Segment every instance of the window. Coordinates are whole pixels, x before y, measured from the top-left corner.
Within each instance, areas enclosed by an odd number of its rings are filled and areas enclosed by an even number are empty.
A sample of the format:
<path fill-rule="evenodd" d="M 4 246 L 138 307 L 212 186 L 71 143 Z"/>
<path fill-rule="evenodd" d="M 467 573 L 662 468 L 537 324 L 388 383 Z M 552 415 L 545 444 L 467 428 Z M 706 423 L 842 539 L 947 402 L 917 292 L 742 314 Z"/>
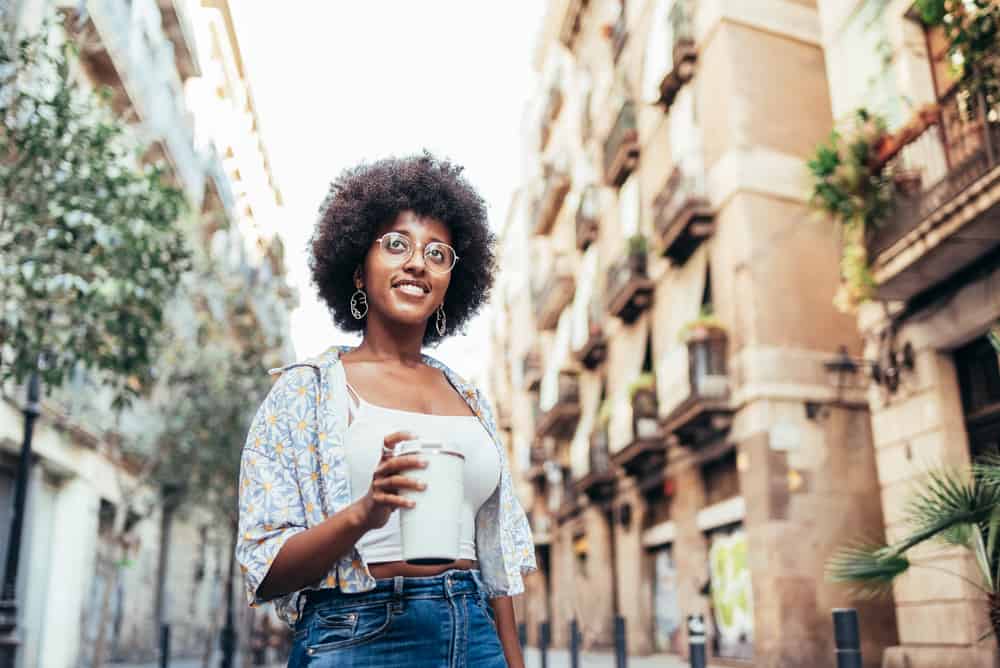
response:
<path fill-rule="evenodd" d="M 1000 453 L 1000 358 L 987 337 L 981 337 L 954 352 L 954 356 L 969 439 L 971 457 L 976 458 L 987 453 Z"/>

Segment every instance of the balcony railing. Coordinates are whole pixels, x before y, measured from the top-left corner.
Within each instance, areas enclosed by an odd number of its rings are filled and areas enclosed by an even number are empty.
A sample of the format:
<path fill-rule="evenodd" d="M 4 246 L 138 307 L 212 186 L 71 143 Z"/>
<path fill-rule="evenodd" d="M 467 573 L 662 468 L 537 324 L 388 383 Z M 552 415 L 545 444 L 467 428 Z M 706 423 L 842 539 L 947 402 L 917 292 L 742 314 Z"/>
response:
<path fill-rule="evenodd" d="M 552 127 L 558 117 L 563 105 L 563 94 L 561 89 L 557 86 L 552 86 L 549 90 L 545 107 L 542 114 L 540 132 L 540 150 L 544 150 L 552 134 Z"/>
<path fill-rule="evenodd" d="M 906 300 L 930 289 L 1000 245 L 1000 196 L 995 195 L 1000 176 L 1000 108 L 988 109 L 984 100 L 972 97 L 957 86 L 939 105 L 937 110 L 922 110 L 917 119 L 919 131 L 909 133 L 896 149 L 889 166 L 897 182 L 897 200 L 893 211 L 883 225 L 871 231 L 866 241 L 868 256 L 881 298 Z"/>
<path fill-rule="evenodd" d="M 626 19 L 623 2 L 615 22 L 612 26 L 611 31 L 611 35 L 612 57 L 614 62 L 617 63 L 624 49 L 628 36 Z"/>
<path fill-rule="evenodd" d="M 193 32 L 188 15 L 181 0 L 158 0 L 158 5 L 161 13 L 163 30 L 173 45 L 175 63 L 182 79 L 187 79 L 200 74 Z"/>
<path fill-rule="evenodd" d="M 557 397 L 555 403 L 550 407 L 541 411 L 536 426 L 536 438 L 553 437 L 559 439 L 566 439 L 572 436 L 580 416 L 579 389 L 579 376 L 575 373 L 563 371 L 559 373 Z"/>
<path fill-rule="evenodd" d="M 654 225 L 662 255 L 669 258 L 676 264 L 682 264 L 688 259 L 702 241 L 714 233 L 715 225 L 715 214 L 710 205 L 704 187 L 704 179 L 701 174 L 687 174 L 681 167 L 676 167 L 655 199 L 654 204 L 655 217 Z"/>
<path fill-rule="evenodd" d="M 553 167 L 547 167 L 544 179 L 544 188 L 536 206 L 536 211 L 534 233 L 540 235 L 548 234 L 557 218 L 571 186 L 570 176 L 565 172 Z"/>
<path fill-rule="evenodd" d="M 558 258 L 552 272 L 541 285 L 539 292 L 534 296 L 536 327 L 540 330 L 549 330 L 555 328 L 564 309 L 572 299 L 575 291 L 575 278 L 567 258 Z"/>
<path fill-rule="evenodd" d="M 580 30 L 584 11 L 589 3 L 589 0 L 567 0 L 565 9 L 560 26 L 559 39 L 568 49 L 572 50 L 573 45 Z"/>
<path fill-rule="evenodd" d="M 522 377 L 524 385 L 524 389 L 528 391 L 538 391 L 542 373 L 541 357 L 537 350 L 529 350 L 524 355 L 522 359 Z"/>
<path fill-rule="evenodd" d="M 598 299 L 592 299 L 588 309 L 587 325 L 588 329 L 587 338 L 583 345 L 573 350 L 572 354 L 576 360 L 589 370 L 594 370 L 602 364 L 607 355 L 607 342 L 603 327 L 604 315 Z"/>
<path fill-rule="evenodd" d="M 620 318 L 627 323 L 633 323 L 652 303 L 653 283 L 648 277 L 646 266 L 646 254 L 642 252 L 630 252 L 608 269 L 606 289 L 607 293 L 607 309 L 610 314 Z"/>
<path fill-rule="evenodd" d="M 635 168 L 639 157 L 639 146 L 635 104 L 630 100 L 623 103 L 615 122 L 604 144 L 604 156 L 603 163 L 605 179 L 608 184 L 619 188 Z"/>
<path fill-rule="evenodd" d="M 623 468 L 626 474 L 640 478 L 660 473 L 665 462 L 666 442 L 660 429 L 658 418 L 658 404 L 655 388 L 643 388 L 635 391 L 631 401 L 632 419 L 632 441 L 614 455 L 614 462 Z"/>
<path fill-rule="evenodd" d="M 668 46 L 671 54 L 671 65 L 661 82 L 659 87 L 661 103 L 669 107 L 683 85 L 693 77 L 697 53 L 694 40 L 694 29 L 692 17 L 692 11 L 687 0 L 676 0 L 672 7 L 668 18 L 671 28 L 672 41 Z"/>
<path fill-rule="evenodd" d="M 584 251 L 594 242 L 598 239 L 599 231 L 599 219 L 600 213 L 597 188 L 589 185 L 581 194 L 575 220 L 576 234 L 576 246 L 580 251 Z"/>
<path fill-rule="evenodd" d="M 708 328 L 666 355 L 658 374 L 665 382 L 666 389 L 662 395 L 662 407 L 666 417 L 661 420 L 662 434 L 676 436 L 682 444 L 693 446 L 704 444 L 728 429 L 731 423 L 732 410 L 729 400 L 729 379 L 727 369 L 727 335 L 719 328 Z"/>

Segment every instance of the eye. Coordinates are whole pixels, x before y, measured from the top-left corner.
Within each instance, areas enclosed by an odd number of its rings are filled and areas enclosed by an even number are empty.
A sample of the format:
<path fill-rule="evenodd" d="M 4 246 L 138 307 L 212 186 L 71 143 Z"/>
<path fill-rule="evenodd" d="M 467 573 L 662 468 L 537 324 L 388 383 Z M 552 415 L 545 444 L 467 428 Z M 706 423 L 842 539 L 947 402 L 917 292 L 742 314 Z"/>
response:
<path fill-rule="evenodd" d="M 384 244 L 385 248 L 391 252 L 396 253 L 400 253 L 405 252 L 409 247 L 409 243 L 404 236 L 392 234 L 394 235 L 387 235 Z"/>
<path fill-rule="evenodd" d="M 440 246 L 432 245 L 427 248 L 426 255 L 428 259 L 436 263 L 444 264 L 446 258 L 446 252 Z"/>

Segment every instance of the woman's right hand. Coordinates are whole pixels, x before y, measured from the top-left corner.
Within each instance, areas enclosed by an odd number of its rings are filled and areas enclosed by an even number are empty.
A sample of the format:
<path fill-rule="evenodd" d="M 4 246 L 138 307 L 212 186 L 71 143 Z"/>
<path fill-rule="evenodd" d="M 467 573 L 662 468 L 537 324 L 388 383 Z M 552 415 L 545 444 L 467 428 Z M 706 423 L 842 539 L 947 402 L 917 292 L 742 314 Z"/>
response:
<path fill-rule="evenodd" d="M 416 438 L 408 432 L 395 432 L 385 437 L 381 458 L 373 476 L 373 480 L 367 493 L 359 502 L 362 515 L 362 525 L 365 531 L 380 528 L 386 524 L 392 511 L 398 508 L 410 508 L 414 506 L 414 501 L 400 495 L 400 490 L 425 490 L 426 484 L 401 474 L 406 471 L 426 467 L 427 461 L 416 455 L 393 456 L 393 450 L 398 443 Z"/>

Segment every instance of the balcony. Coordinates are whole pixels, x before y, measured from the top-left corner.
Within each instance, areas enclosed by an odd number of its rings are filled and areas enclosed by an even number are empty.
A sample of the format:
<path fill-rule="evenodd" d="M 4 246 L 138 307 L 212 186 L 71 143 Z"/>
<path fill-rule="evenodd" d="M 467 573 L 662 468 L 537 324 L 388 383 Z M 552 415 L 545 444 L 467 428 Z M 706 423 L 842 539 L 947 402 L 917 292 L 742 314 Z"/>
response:
<path fill-rule="evenodd" d="M 639 157 L 639 146 L 635 104 L 631 101 L 626 101 L 622 105 L 615 122 L 604 144 L 604 153 L 603 166 L 605 179 L 608 184 L 617 188 L 622 185 L 635 168 Z"/>
<path fill-rule="evenodd" d="M 200 70 L 197 57 L 193 32 L 187 13 L 181 0 L 158 0 L 163 29 L 172 45 L 175 65 L 183 80 L 200 75 Z"/>
<path fill-rule="evenodd" d="M 562 256 L 557 257 L 552 273 L 543 277 L 544 281 L 534 296 L 536 327 L 540 330 L 550 330 L 555 328 L 564 309 L 572 299 L 575 291 L 575 278 L 568 257 Z"/>
<path fill-rule="evenodd" d="M 889 169 L 893 170 L 898 188 L 896 206 L 884 224 L 869 233 L 866 240 L 867 253 L 880 299 L 908 300 L 931 289 L 1000 246 L 1000 130 L 999 109 L 987 110 L 984 100 L 975 100 L 956 87 L 934 108 L 921 111 L 916 120 L 903 130 L 890 151 Z"/>
<path fill-rule="evenodd" d="M 603 319 L 598 300 L 594 299 L 591 303 L 588 313 L 587 324 L 587 338 L 579 347 L 572 350 L 572 354 L 575 360 L 589 370 L 595 370 L 603 363 L 607 356 L 607 342 L 603 325 Z"/>
<path fill-rule="evenodd" d="M 536 441 L 531 446 L 529 456 L 529 468 L 525 474 L 527 479 L 538 485 L 544 485 L 547 474 L 546 468 L 549 458 L 547 449 L 542 441 Z"/>
<path fill-rule="evenodd" d="M 621 466 L 628 475 L 641 478 L 661 473 L 666 460 L 666 442 L 660 430 L 658 418 L 658 405 L 655 388 L 650 385 L 633 390 L 631 399 L 632 421 L 632 439 L 630 443 L 615 454 L 614 460 L 617 465 Z"/>
<path fill-rule="evenodd" d="M 607 309 L 611 315 L 618 317 L 628 324 L 633 323 L 652 303 L 653 283 L 647 276 L 645 248 L 633 249 L 623 258 L 608 268 L 606 289 L 608 298 Z"/>
<path fill-rule="evenodd" d="M 590 0 L 565 0 L 565 9 L 561 17 L 559 33 L 559 39 L 564 45 L 568 49 L 572 50 L 576 38 L 580 31 L 583 14 Z"/>
<path fill-rule="evenodd" d="M 579 377 L 575 372 L 561 371 L 558 376 L 558 386 L 555 401 L 551 406 L 544 408 L 540 405 L 539 419 L 536 423 L 536 438 L 552 437 L 558 439 L 567 439 L 572 437 L 580 417 L 579 388 Z"/>
<path fill-rule="evenodd" d="M 694 39 L 694 32 L 691 8 L 686 0 L 676 0 L 671 8 L 669 16 L 671 42 L 668 46 L 671 56 L 670 65 L 659 86 L 660 96 L 659 102 L 667 107 L 671 105 L 678 91 L 693 77 L 697 55 Z"/>
<path fill-rule="evenodd" d="M 727 371 L 727 334 L 717 326 L 696 329 L 684 344 L 669 352 L 664 359 L 659 374 L 663 381 L 662 410 L 661 428 L 663 435 L 676 437 L 682 444 L 695 447 L 705 444 L 727 431 L 731 423 L 732 411 L 729 400 L 729 379 Z"/>
<path fill-rule="evenodd" d="M 539 235 L 544 235 L 550 232 L 569 191 L 571 184 L 569 175 L 560 169 L 546 165 L 545 170 L 543 191 L 536 204 L 534 234 Z"/>
<path fill-rule="evenodd" d="M 661 191 L 654 200 L 654 226 L 662 254 L 676 264 L 683 264 L 704 240 L 712 235 L 715 229 L 715 213 L 709 203 L 704 186 L 704 180 L 700 174 L 689 174 L 679 167 L 675 167 Z"/>
<path fill-rule="evenodd" d="M 599 203 L 599 192 L 595 186 L 588 186 L 581 194 L 575 220 L 576 236 L 576 248 L 582 252 L 587 250 L 591 244 L 598 240 L 599 232 L 599 218 L 600 214 Z"/>
<path fill-rule="evenodd" d="M 81 63 L 98 84 L 110 87 L 112 91 L 112 107 L 118 114 L 126 114 L 132 107 L 141 120 L 141 134 L 151 147 L 146 160 L 161 158 L 167 162 L 191 202 L 201 205 L 205 183 L 204 165 L 194 148 L 194 139 L 190 116 L 184 105 L 183 86 L 176 66 L 174 46 L 161 34 L 150 39 L 143 30 L 141 24 L 133 20 L 133 8 L 124 0 L 96 0 L 87 4 L 86 22 L 79 26 L 77 16 L 72 16 L 68 22 L 76 40 L 81 46 Z"/>
<path fill-rule="evenodd" d="M 542 372 L 541 357 L 537 350 L 531 349 L 525 353 L 522 359 L 522 377 L 525 390 L 531 392 L 539 390 Z"/>
<path fill-rule="evenodd" d="M 589 472 L 577 482 L 576 487 L 595 503 L 607 502 L 614 497 L 616 476 L 613 468 L 609 451 L 609 440 L 606 426 L 596 428 L 590 438 L 589 461 Z"/>
<path fill-rule="evenodd" d="M 552 86 L 549 90 L 546 101 L 546 104 L 542 114 L 540 126 L 540 143 L 539 150 L 543 151 L 548 143 L 552 133 L 552 128 L 563 106 L 563 94 L 561 89 L 557 86 Z"/>
<path fill-rule="evenodd" d="M 626 19 L 623 2 L 615 22 L 610 28 L 610 34 L 613 62 L 617 63 L 624 49 L 628 36 Z"/>

